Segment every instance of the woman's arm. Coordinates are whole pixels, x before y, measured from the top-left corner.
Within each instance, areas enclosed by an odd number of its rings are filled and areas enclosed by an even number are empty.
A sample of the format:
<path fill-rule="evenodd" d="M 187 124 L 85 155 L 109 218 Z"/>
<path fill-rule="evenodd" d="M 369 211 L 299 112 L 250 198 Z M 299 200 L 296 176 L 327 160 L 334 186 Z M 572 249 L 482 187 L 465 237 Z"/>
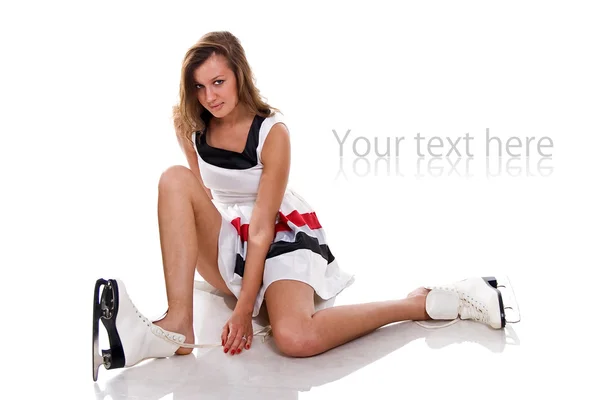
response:
<path fill-rule="evenodd" d="M 186 158 L 190 168 L 193 173 L 198 179 L 202 187 L 208 195 L 209 198 L 212 199 L 212 192 L 204 184 L 200 174 L 197 156 L 196 152 L 192 144 L 188 140 L 184 139 L 185 135 L 184 134 L 186 130 L 192 131 L 183 122 L 177 106 L 173 107 L 173 121 L 175 128 L 178 143 Z"/>
<path fill-rule="evenodd" d="M 289 132 L 284 124 L 278 122 L 271 129 L 264 143 L 261 156 L 263 164 L 263 170 L 260 182 L 256 201 L 249 224 L 248 243 L 241 293 L 236 308 L 248 313 L 252 313 L 255 301 L 262 282 L 265 259 L 274 235 L 275 222 L 283 199 L 289 176 L 291 156 Z"/>
<path fill-rule="evenodd" d="M 204 185 L 199 169 L 197 155 L 193 146 L 187 141 L 180 139 L 180 145 L 185 155 L 188 162 L 190 168 L 193 173 L 197 178 L 210 199 L 213 199 L 211 191 Z"/>

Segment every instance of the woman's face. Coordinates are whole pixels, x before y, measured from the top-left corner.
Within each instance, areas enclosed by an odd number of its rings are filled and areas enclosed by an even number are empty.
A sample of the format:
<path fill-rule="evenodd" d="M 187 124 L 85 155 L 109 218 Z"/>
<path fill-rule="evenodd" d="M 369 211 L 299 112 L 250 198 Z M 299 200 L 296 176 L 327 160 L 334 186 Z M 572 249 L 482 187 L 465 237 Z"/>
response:
<path fill-rule="evenodd" d="M 215 53 L 193 72 L 193 76 L 195 81 L 195 85 L 197 98 L 201 105 L 216 117 L 223 117 L 232 111 L 236 106 L 238 102 L 237 87 L 237 83 L 235 75 L 228 65 L 225 57 Z"/>

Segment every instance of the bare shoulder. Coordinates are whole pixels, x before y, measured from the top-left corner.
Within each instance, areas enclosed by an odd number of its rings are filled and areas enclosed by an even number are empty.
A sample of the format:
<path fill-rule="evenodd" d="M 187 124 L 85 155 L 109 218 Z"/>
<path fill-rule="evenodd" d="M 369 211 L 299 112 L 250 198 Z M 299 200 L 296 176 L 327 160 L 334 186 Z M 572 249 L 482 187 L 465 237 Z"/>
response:
<path fill-rule="evenodd" d="M 277 159 L 283 158 L 283 161 L 289 160 L 290 149 L 291 145 L 289 132 L 287 126 L 282 122 L 276 122 L 271 128 L 265 140 L 262 151 L 262 158 L 265 163 L 273 162 L 277 162 Z"/>

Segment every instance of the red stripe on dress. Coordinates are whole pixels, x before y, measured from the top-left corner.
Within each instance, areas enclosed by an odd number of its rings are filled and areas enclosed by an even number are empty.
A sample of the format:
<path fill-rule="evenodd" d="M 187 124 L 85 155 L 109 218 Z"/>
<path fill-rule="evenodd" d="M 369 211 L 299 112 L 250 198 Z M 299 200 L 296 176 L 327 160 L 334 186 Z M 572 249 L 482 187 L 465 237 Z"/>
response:
<path fill-rule="evenodd" d="M 279 222 L 275 225 L 275 230 L 274 232 L 275 236 L 278 232 L 285 231 L 292 231 L 292 229 L 284 222 Z"/>
<path fill-rule="evenodd" d="M 274 236 L 279 232 L 284 231 L 292 231 L 292 230 L 287 223 L 288 221 L 299 227 L 306 225 L 311 229 L 320 229 L 322 227 L 317 217 L 315 212 L 301 214 L 295 210 L 286 216 L 279 210 L 279 217 L 280 221 L 275 225 Z M 241 218 L 237 217 L 231 221 L 231 223 L 244 243 L 248 240 L 249 224 L 241 224 Z"/>
<path fill-rule="evenodd" d="M 231 223 L 234 227 L 244 243 L 248 240 L 248 234 L 249 226 L 250 225 L 246 224 L 241 225 L 241 219 L 239 216 L 231 221 Z"/>
<path fill-rule="evenodd" d="M 244 224 L 240 226 L 240 218 L 236 218 L 235 220 L 231 221 L 232 224 L 235 228 L 242 241 L 246 242 L 248 239 L 249 224 Z M 275 225 L 274 234 L 273 239 L 278 232 L 285 231 L 293 231 L 285 222 L 280 222 Z"/>
<path fill-rule="evenodd" d="M 311 229 L 318 229 L 323 228 L 319 222 L 315 212 L 300 214 L 296 209 L 286 216 L 283 215 L 283 213 L 279 212 L 280 220 L 285 222 L 289 221 L 298 227 L 306 225 Z"/>

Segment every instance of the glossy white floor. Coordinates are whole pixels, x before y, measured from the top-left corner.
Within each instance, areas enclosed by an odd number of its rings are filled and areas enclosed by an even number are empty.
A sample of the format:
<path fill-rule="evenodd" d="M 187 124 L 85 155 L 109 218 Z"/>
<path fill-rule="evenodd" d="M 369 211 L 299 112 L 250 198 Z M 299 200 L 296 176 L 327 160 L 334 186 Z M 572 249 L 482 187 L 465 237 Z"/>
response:
<path fill-rule="evenodd" d="M 428 397 L 436 394 L 455 393 L 460 386 L 469 391 L 468 398 L 488 387 L 490 376 L 502 374 L 501 379 L 523 384 L 529 381 L 517 327 L 496 331 L 482 325 L 464 321 L 442 329 L 425 329 L 411 322 L 390 325 L 370 335 L 315 357 L 303 359 L 293 359 L 280 354 L 271 339 L 263 343 L 258 337 L 252 350 L 234 356 L 224 355 L 221 347 L 197 350 L 192 355 L 149 361 L 124 371 L 106 371 L 101 367 L 98 383 L 93 388 L 98 399 L 193 399 L 197 398 L 290 399 L 311 399 L 340 398 L 358 395 L 360 397 L 419 391 Z M 214 343 L 220 332 L 220 328 L 230 315 L 233 303 L 200 282 L 195 298 L 197 343 Z M 359 282 L 352 292 L 363 293 L 370 289 Z M 256 330 L 265 325 L 264 314 L 257 318 Z M 490 398 L 502 398 L 505 393 L 491 393 Z M 358 296 L 347 295 L 344 299 L 349 300 Z M 460 383 L 463 378 L 469 382 Z"/>
<path fill-rule="evenodd" d="M 305 0 L 300 8 L 295 2 L 113 2 L 14 2 L 1 6 L 2 60 L 0 78 L 0 170 L 2 186 L 0 265 L 2 269 L 2 398 L 67 399 L 255 399 L 420 398 L 483 399 L 532 398 L 592 398 L 597 392 L 598 328 L 599 157 L 600 63 L 596 50 L 600 29 L 595 2 L 524 2 L 496 4 L 477 2 L 330 2 Z M 229 29 L 242 40 L 262 94 L 285 115 L 292 138 L 291 185 L 314 206 L 340 266 L 356 275 L 356 282 L 334 300 L 339 305 L 401 298 L 418 286 L 482 275 L 509 275 L 515 291 L 523 320 L 500 331 L 465 321 L 439 330 L 426 330 L 410 322 L 388 325 L 369 335 L 310 359 L 290 359 L 279 354 L 272 341 L 256 342 L 251 350 L 232 357 L 217 348 L 196 350 L 192 355 L 149 361 L 132 368 L 112 371 L 101 369 L 97 384 L 92 381 L 92 291 L 97 278 L 122 278 L 136 306 L 149 317 L 161 315 L 167 307 L 156 214 L 157 182 L 168 166 L 186 163 L 174 135 L 169 114 L 178 94 L 181 61 L 187 49 L 206 31 Z M 198 343 L 219 343 L 219 334 L 234 304 L 220 295 L 197 289 L 195 296 L 195 326 Z M 375 151 L 383 152 L 390 138 L 391 156 L 377 159 Z M 486 147 L 487 133 L 501 140 L 502 158 L 496 140 Z M 432 153 L 424 148 L 435 137 Z M 419 157 L 417 133 L 422 137 Z"/>

